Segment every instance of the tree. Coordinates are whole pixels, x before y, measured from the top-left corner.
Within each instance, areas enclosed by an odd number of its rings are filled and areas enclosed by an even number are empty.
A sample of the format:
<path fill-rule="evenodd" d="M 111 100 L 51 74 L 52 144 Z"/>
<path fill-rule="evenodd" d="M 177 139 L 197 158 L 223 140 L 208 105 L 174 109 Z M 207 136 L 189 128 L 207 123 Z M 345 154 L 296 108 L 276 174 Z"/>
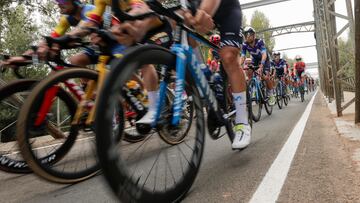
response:
<path fill-rule="evenodd" d="M 349 37 L 348 38 L 347 40 L 342 39 L 344 38 L 339 38 L 337 42 L 338 42 L 339 52 L 339 66 L 345 68 L 342 70 L 343 76 L 343 77 L 347 78 L 350 77 L 354 77 L 355 71 L 355 63 L 354 52 L 352 48 L 353 39 Z"/>
<path fill-rule="evenodd" d="M 11 3 L 9 4 L 0 3 L 0 10 L 4 11 L 6 12 L 0 14 L 2 17 L 0 23 L 2 29 L 0 29 L 0 53 L 4 53 L 12 55 L 21 55 L 25 51 L 29 49 L 31 45 L 43 35 L 49 34 L 49 28 L 54 26 L 52 18 L 56 12 L 50 11 L 55 8 L 55 3 L 51 1 L 45 4 L 43 2 L 41 6 L 42 11 L 40 11 L 32 4 L 36 1 L 21 1 L 22 4 Z M 21 71 L 26 77 L 39 79 L 44 77 L 49 71 L 42 65 L 34 67 L 26 68 Z M 45 14 L 42 18 L 41 24 L 37 25 L 36 20 L 32 17 L 35 12 L 37 13 Z M 2 78 L 6 80 L 11 80 L 15 78 L 9 71 L 2 75 Z"/>
<path fill-rule="evenodd" d="M 242 26 L 244 29 L 247 25 L 248 27 L 247 18 L 243 13 L 242 15 Z"/>
<path fill-rule="evenodd" d="M 252 27 L 257 31 L 261 31 L 267 29 L 271 27 L 269 19 L 265 16 L 265 14 L 257 10 L 253 13 L 250 23 L 251 27 Z M 265 42 L 268 49 L 269 53 L 272 53 L 272 51 L 275 45 L 275 41 L 273 37 L 272 39 L 272 32 L 265 32 L 264 34 L 263 32 L 263 37 L 262 37 Z"/>

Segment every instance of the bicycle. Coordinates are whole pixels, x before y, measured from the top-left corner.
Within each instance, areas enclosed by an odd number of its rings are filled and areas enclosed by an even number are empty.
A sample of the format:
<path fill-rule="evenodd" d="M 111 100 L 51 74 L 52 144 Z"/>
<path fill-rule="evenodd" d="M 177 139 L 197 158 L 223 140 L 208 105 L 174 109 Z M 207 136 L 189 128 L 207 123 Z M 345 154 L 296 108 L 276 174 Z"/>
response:
<path fill-rule="evenodd" d="M 250 97 L 251 106 L 252 106 L 251 110 L 251 114 L 252 118 L 256 123 L 260 120 L 262 111 L 263 104 L 268 115 L 271 115 L 273 107 L 268 103 L 269 98 L 264 80 L 261 80 L 261 77 L 257 71 L 257 69 L 260 67 L 251 65 L 247 67 L 252 71 L 252 77 L 248 83 L 248 87 L 247 89 L 249 93 Z M 258 106 L 258 109 L 253 107 Z M 255 110 L 253 109 L 257 109 L 257 111 Z"/>
<path fill-rule="evenodd" d="M 233 128 L 235 111 L 227 96 L 223 97 L 224 101 L 221 106 L 219 100 L 210 86 L 191 47 L 187 46 L 186 37 L 190 36 L 199 42 L 214 49 L 219 49 L 203 37 L 184 25 L 182 17 L 173 12 L 174 8 L 165 8 L 157 1 L 146 1 L 151 9 L 160 15 L 163 15 L 175 20 L 177 24 L 174 32 L 175 42 L 171 50 L 152 45 L 141 45 L 129 49 L 122 59 L 114 61 L 111 71 L 101 91 L 97 108 L 105 109 L 105 113 L 96 113 L 96 133 L 98 156 L 106 179 L 114 193 L 121 201 L 128 202 L 176 202 L 182 199 L 193 184 L 199 170 L 204 148 L 205 127 L 204 104 L 208 109 L 208 120 L 215 119 L 210 123 L 218 127 L 224 126 L 231 142 L 234 136 Z M 187 95 L 191 95 L 194 107 L 194 114 L 193 121 L 195 128 L 191 128 L 184 141 L 176 145 L 169 145 L 154 136 L 149 136 L 141 143 L 127 147 L 114 142 L 111 136 L 111 114 L 115 107 L 114 98 L 122 97 L 117 92 L 135 71 L 145 64 L 157 64 L 162 67 L 163 79 L 160 84 L 160 97 L 155 120 L 151 125 L 155 128 L 165 128 L 176 134 L 181 118 L 183 110 L 183 103 L 182 96 L 185 90 Z M 169 83 L 172 69 L 176 70 L 175 97 L 171 108 L 163 108 L 166 94 L 165 90 Z M 118 11 L 116 15 L 127 15 Z M 158 163 L 165 163 L 164 167 Z M 223 95 L 228 94 L 224 90 Z M 252 108 L 248 103 L 247 107 Z"/>
<path fill-rule="evenodd" d="M 279 75 L 276 87 L 276 98 L 279 109 L 282 109 L 284 103 L 286 107 L 288 104 L 288 97 L 286 93 L 287 88 L 285 83 L 284 81 L 284 77 Z"/>
<path fill-rule="evenodd" d="M 15 137 L 16 131 L 15 126 L 17 122 L 18 112 L 24 101 L 34 85 L 40 81 L 33 79 L 27 79 L 20 73 L 19 69 L 23 66 L 35 65 L 38 63 L 33 60 L 31 56 L 23 56 L 26 60 L 19 62 L 12 62 L 14 75 L 19 79 L 3 85 L 0 90 L 0 109 L 7 112 L 6 120 L 1 122 L 3 126 L 0 131 L 1 135 L 4 132 L 5 138 L 1 139 L 2 151 L 0 157 L 0 169 L 8 172 L 19 173 L 30 173 L 31 171 L 27 164 L 20 155 L 19 148 Z M 48 131 L 51 136 L 60 138 L 64 136 L 58 128 L 63 126 L 56 125 L 56 123 L 47 116 L 47 120 L 43 126 L 42 124 L 42 129 Z M 70 106 L 74 106 L 72 99 L 68 98 L 61 93 L 59 99 Z M 49 157 L 58 156 L 63 156 L 64 152 L 55 150 L 42 160 L 45 160 Z M 50 66 L 51 69 L 56 70 L 61 68 L 60 66 L 56 67 Z M 34 51 L 37 47 L 32 47 Z M 8 55 L 3 58 L 8 59 Z M 51 163 L 55 163 L 52 159 Z"/>
<path fill-rule="evenodd" d="M 61 70 L 45 79 L 36 86 L 27 100 L 26 104 L 21 110 L 21 116 L 17 127 L 18 131 L 18 139 L 22 146 L 21 151 L 31 167 L 37 174 L 49 181 L 60 183 L 73 183 L 85 180 L 95 175 L 99 172 L 100 168 L 96 158 L 96 154 L 93 149 L 94 140 L 94 136 L 90 133 L 93 129 L 96 99 L 106 74 L 107 70 L 106 65 L 110 58 L 111 53 L 101 50 L 102 54 L 99 58 L 96 71 L 82 68 L 74 68 L 66 70 Z M 53 98 L 56 98 L 56 91 L 63 90 L 69 95 L 78 97 L 79 105 L 77 105 L 69 120 L 69 124 L 68 135 L 62 140 L 56 139 L 44 144 L 51 145 L 56 145 L 67 150 L 66 157 L 54 157 L 59 160 L 56 166 L 40 161 L 42 154 L 38 154 L 36 144 L 30 130 L 33 126 L 35 128 L 42 123 L 46 114 L 51 108 Z M 113 112 L 113 138 L 118 141 L 123 139 L 129 142 L 138 142 L 145 139 L 151 128 L 137 125 L 137 129 L 143 129 L 136 135 L 125 133 L 123 137 L 124 125 L 124 115 L 122 104 L 127 103 L 132 112 L 131 117 L 135 113 L 138 119 L 147 112 L 147 108 L 142 103 L 136 96 L 132 90 L 125 85 L 119 92 L 123 95 L 124 101 L 117 100 L 119 108 Z M 80 47 L 88 43 L 77 42 L 78 39 L 64 38 L 60 38 L 54 39 L 50 38 L 46 40 L 66 47 L 76 41 L 76 45 L 69 48 Z M 89 28 L 89 31 L 98 33 L 109 44 L 116 42 L 107 31 Z M 83 94 L 79 95 L 77 85 L 69 85 L 67 81 L 76 81 L 78 85 L 82 81 L 86 81 L 83 85 Z M 78 158 L 78 147 L 82 147 L 83 151 L 82 157 Z M 117 130 L 114 125 L 114 120 L 116 122 Z M 78 165 L 82 166 L 79 170 Z M 168 138 L 164 135 L 164 139 Z"/>

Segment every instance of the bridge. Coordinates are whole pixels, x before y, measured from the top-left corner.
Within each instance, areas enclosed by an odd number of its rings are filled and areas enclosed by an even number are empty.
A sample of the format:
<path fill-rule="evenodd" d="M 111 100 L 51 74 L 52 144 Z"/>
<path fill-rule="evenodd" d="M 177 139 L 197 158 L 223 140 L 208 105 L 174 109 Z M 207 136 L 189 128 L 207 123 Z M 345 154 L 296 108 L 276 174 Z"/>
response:
<path fill-rule="evenodd" d="M 103 175 L 109 171 L 101 172 L 87 180 L 79 179 L 76 184 L 55 184 L 48 179 L 49 175 L 41 174 L 37 168 L 34 173 L 14 174 L 0 171 L 0 198 L 7 202 L 120 202 L 117 197 L 135 189 L 135 185 L 147 189 L 150 195 L 156 191 L 170 188 L 168 183 L 177 183 L 184 174 L 184 169 L 197 167 L 195 162 L 200 159 L 199 155 L 189 156 L 195 151 L 199 153 L 198 147 L 205 139 L 204 152 L 200 169 L 187 177 L 197 174 L 196 179 L 181 202 L 248 202 L 252 203 L 293 202 L 360 202 L 360 129 L 354 122 L 360 123 L 360 51 L 356 53 L 356 62 L 355 77 L 343 75 L 345 70 L 352 70 L 349 63 L 345 68 L 339 65 L 339 52 L 337 39 L 346 28 L 350 29 L 350 36 L 356 36 L 355 50 L 360 50 L 360 23 L 355 24 L 353 17 L 351 1 L 345 0 L 348 9 L 346 15 L 335 12 L 334 5 L 338 0 L 313 0 L 314 10 L 314 21 L 275 27 L 260 31 L 260 33 L 271 32 L 273 37 L 289 34 L 315 32 L 316 36 L 316 45 L 309 44 L 299 47 L 286 47 L 277 51 L 316 47 L 318 55 L 318 62 L 306 63 L 307 69 L 318 70 L 320 82 L 317 90 L 306 93 L 303 103 L 294 93 L 288 104 L 280 108 L 278 102 L 269 114 L 264 107 L 259 110 L 261 115 L 260 122 L 252 122 L 252 134 L 251 143 L 247 148 L 240 151 L 231 149 L 231 142 L 226 134 L 226 128 L 222 127 L 219 133 L 223 136 L 216 140 L 210 138 L 207 128 L 207 111 L 200 107 L 192 114 L 186 112 L 183 117 L 192 121 L 189 131 L 185 138 L 178 144 L 165 143 L 163 136 L 175 137 L 177 131 L 155 129 L 147 133 L 144 140 L 132 143 L 123 139 L 112 141 L 113 150 L 106 155 L 116 163 L 109 176 L 117 180 L 127 174 L 130 178 L 122 182 L 126 187 L 119 189 L 118 185 L 113 183 L 114 192 L 110 187 Z M 62 157 L 52 166 L 57 172 L 76 171 L 82 166 L 98 162 L 95 135 L 91 129 L 80 131 L 70 151 Z M 47 155 L 61 145 L 65 136 L 60 139 L 52 139 L 52 135 L 45 135 L 40 138 L 41 145 L 37 143 L 36 137 L 32 137 L 30 144 L 36 145 L 34 153 Z M 22 160 L 17 142 L 13 140 L 2 142 L 0 138 L 0 164 L 6 162 L 5 156 Z M 259 0 L 241 5 L 243 9 L 248 9 L 291 1 L 292 0 Z M 55 125 L 66 123 L 70 116 L 65 117 L 63 122 L 59 108 L 47 115 Z M 360 1 L 355 0 L 355 21 L 360 22 Z M 19 110 L 22 106 L 0 101 L 0 109 L 7 105 L 9 109 Z M 125 120 L 124 131 L 139 133 L 135 127 Z M 345 19 L 348 23 L 343 28 L 337 28 L 335 22 L 337 18 Z M 30 93 L 26 92 L 15 95 L 23 102 Z M 200 137 L 198 131 L 203 124 L 206 138 Z M 194 94 L 183 94 L 184 99 L 194 100 Z M 129 167 L 120 174 L 115 167 Z M 256 111 L 259 103 L 254 102 L 251 108 Z M 205 122 L 197 122 L 202 116 L 205 111 Z M 14 127 L 17 123 L 16 119 L 6 127 Z M 0 78 L 0 87 L 8 84 Z M 58 107 L 60 102 L 54 99 L 54 106 Z M 131 180 L 136 184 L 128 184 Z M 32 129 L 37 134 L 36 128 Z"/>

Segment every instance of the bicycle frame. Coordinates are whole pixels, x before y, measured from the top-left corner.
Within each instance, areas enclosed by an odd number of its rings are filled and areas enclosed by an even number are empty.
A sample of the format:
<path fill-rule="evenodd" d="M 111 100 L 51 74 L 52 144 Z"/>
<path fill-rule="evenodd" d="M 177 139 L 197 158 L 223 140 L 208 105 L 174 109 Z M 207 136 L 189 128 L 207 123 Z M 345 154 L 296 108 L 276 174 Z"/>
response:
<path fill-rule="evenodd" d="M 259 74 L 254 70 L 256 69 L 250 69 L 253 71 L 251 81 L 254 81 L 256 86 L 256 90 L 255 94 L 256 98 L 256 101 L 262 102 L 263 98 L 264 98 L 262 94 L 261 87 L 261 80 L 258 78 L 260 77 Z"/>
<path fill-rule="evenodd" d="M 215 113 L 218 119 L 222 121 L 225 116 L 220 110 L 217 99 L 206 78 L 200 67 L 200 64 L 192 48 L 187 45 L 187 36 L 192 38 L 199 42 L 217 50 L 220 49 L 201 36 L 195 33 L 183 26 L 177 25 L 175 32 L 175 42 L 171 49 L 172 52 L 176 54 L 176 66 L 175 97 L 173 109 L 173 114 L 171 124 L 175 126 L 180 123 L 184 102 L 182 98 L 182 95 L 185 89 L 185 77 L 186 69 L 188 69 L 191 74 L 199 91 L 201 98 L 204 98 L 207 104 Z M 152 126 L 154 127 L 159 120 L 161 112 L 161 108 L 164 104 L 166 93 L 167 82 L 164 79 L 160 84 L 160 89 L 159 102 L 157 107 L 156 118 Z M 184 32 L 188 32 L 187 34 Z"/>

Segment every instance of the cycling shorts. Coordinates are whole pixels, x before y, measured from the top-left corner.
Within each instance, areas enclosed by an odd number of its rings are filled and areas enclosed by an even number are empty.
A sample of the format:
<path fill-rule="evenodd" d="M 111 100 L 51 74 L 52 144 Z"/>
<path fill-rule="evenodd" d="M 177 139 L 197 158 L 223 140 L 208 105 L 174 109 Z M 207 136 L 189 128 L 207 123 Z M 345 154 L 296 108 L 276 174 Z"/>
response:
<path fill-rule="evenodd" d="M 243 41 L 242 28 L 241 29 L 242 23 L 242 13 L 240 5 L 238 1 L 233 1 L 233 3 L 225 5 L 219 10 L 217 12 L 214 17 L 214 20 L 217 27 L 220 32 L 221 41 L 220 43 L 220 47 L 230 46 L 233 47 L 238 48 L 240 49 Z"/>

